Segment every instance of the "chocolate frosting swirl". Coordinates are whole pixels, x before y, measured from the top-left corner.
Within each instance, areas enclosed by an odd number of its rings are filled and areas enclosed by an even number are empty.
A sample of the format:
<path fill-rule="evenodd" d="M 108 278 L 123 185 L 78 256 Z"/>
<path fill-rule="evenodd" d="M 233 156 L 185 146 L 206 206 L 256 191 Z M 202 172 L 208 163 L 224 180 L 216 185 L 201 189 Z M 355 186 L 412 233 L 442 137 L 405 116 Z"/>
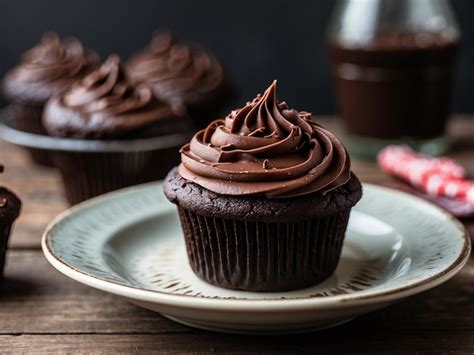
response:
<path fill-rule="evenodd" d="M 149 47 L 136 55 L 129 61 L 128 66 L 130 74 L 135 81 L 148 83 L 158 97 L 162 97 L 173 102 L 180 102 L 184 104 L 193 103 L 204 99 L 221 85 L 224 79 L 223 69 L 215 58 L 201 49 L 190 47 L 177 42 L 168 32 L 154 37 Z"/>
<path fill-rule="evenodd" d="M 93 138 L 116 137 L 121 136 L 150 125 L 164 119 L 175 117 L 172 109 L 166 104 L 155 98 L 148 86 L 132 84 L 127 77 L 118 57 L 112 55 L 103 65 L 72 86 L 69 90 L 61 95 L 50 100 L 45 109 L 45 113 L 43 118 L 45 126 L 50 135 L 83 138 Z"/>
<path fill-rule="evenodd" d="M 348 182 L 351 176 L 349 156 L 341 141 L 333 134 L 311 120 L 311 114 L 290 109 L 286 103 L 278 101 L 276 97 L 276 80 L 267 90 L 241 109 L 233 111 L 223 120 L 214 121 L 207 128 L 196 133 L 191 142 L 181 149 L 182 163 L 179 168 L 179 172 L 182 177 L 216 193 L 227 195 L 263 195 L 270 198 L 293 197 L 317 192 L 324 194 Z"/>
<path fill-rule="evenodd" d="M 51 96 L 67 88 L 72 82 L 85 75 L 99 64 L 98 56 L 94 53 L 83 48 L 82 44 L 76 39 L 69 39 L 61 41 L 55 33 L 48 33 L 43 36 L 41 43 L 26 52 L 22 57 L 21 63 L 7 74 L 4 85 L 5 94 L 17 100 L 17 96 L 27 96 L 26 100 L 41 101 L 45 101 Z"/>

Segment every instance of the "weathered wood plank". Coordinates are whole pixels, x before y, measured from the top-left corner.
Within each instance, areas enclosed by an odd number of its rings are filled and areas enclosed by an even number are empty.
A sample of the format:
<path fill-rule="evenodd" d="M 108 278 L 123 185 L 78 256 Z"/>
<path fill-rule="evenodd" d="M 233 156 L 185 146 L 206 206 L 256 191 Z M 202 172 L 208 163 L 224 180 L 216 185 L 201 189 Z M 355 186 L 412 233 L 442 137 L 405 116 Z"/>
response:
<path fill-rule="evenodd" d="M 49 333 L 146 333 L 189 332 L 191 329 L 172 322 L 157 314 L 132 305 L 116 297 L 82 285 L 67 278 L 52 268 L 39 250 L 35 251 L 9 251 L 4 279 L 0 284 L 0 334 Z"/>
<path fill-rule="evenodd" d="M 33 335 L 11 336 L 0 336 L 0 352 L 35 353 L 53 352 L 68 353 L 75 352 L 96 354 L 109 353 L 136 353 L 140 354 L 152 352 L 205 353 L 228 353 L 237 354 L 260 353 L 310 352 L 338 354 L 386 354 L 417 353 L 442 354 L 455 353 L 470 354 L 474 348 L 474 339 L 471 332 L 461 331 L 441 331 L 433 332 L 432 338 L 427 339 L 420 335 L 414 336 L 413 332 L 384 332 L 362 329 L 345 334 L 341 334 L 340 327 L 338 331 L 332 330 L 304 335 L 269 337 L 243 336 L 223 334 L 216 335 L 211 333 L 193 334 L 179 334 L 143 335 L 139 334 L 117 335 L 55 335 L 43 336 Z"/>
<path fill-rule="evenodd" d="M 175 333 L 194 331 L 170 321 L 152 312 L 141 309 L 117 298 L 72 281 L 54 270 L 47 262 L 40 251 L 13 251 L 9 253 L 5 280 L 0 286 L 0 334 L 48 334 L 81 333 Z M 339 329 L 341 334 L 347 334 L 360 328 L 383 332 L 412 330 L 420 336 L 431 337 L 431 333 L 436 330 L 450 330 L 471 331 L 474 336 L 474 282 L 474 257 L 468 266 L 458 275 L 444 285 L 395 305 L 387 309 L 360 318 Z"/>

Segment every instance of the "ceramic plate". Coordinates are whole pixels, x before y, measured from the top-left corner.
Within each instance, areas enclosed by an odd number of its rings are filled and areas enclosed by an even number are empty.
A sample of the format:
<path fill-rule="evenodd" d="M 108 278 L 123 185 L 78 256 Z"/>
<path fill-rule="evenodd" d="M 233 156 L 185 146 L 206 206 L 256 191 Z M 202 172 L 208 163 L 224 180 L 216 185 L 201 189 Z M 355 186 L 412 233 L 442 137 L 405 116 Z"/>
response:
<path fill-rule="evenodd" d="M 71 208 L 53 221 L 44 234 L 42 244 L 46 257 L 53 266 L 67 276 L 86 285 L 120 296 L 137 305 L 160 313 L 176 321 L 199 328 L 229 332 L 252 333 L 302 332 L 336 325 L 438 285 L 455 275 L 467 262 L 470 250 L 470 242 L 466 232 L 460 223 L 438 208 L 420 199 L 401 192 L 368 184 L 364 184 L 364 196 L 352 212 L 340 263 L 334 275 L 322 284 L 293 292 L 261 293 L 228 290 L 208 285 L 193 274 L 188 264 L 180 225 L 175 207 L 166 200 L 159 182 L 130 188 L 104 195 Z"/>

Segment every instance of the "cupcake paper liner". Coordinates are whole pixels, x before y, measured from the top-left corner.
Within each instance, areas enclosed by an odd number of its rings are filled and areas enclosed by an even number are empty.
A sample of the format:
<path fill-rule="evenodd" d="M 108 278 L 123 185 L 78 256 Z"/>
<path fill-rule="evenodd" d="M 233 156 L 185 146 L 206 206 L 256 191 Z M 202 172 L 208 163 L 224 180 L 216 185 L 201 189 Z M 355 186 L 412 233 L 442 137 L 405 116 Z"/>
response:
<path fill-rule="evenodd" d="M 194 273 L 203 280 L 214 285 L 227 288 L 254 291 L 285 291 L 304 288 L 314 285 L 328 278 L 335 270 L 339 261 L 350 212 L 349 208 L 335 214 L 310 220 L 287 222 L 256 222 L 203 216 L 177 206 L 185 238 L 189 262 Z"/>
<path fill-rule="evenodd" d="M 62 176 L 67 201 L 71 204 L 75 204 L 98 195 L 118 189 L 163 178 L 171 167 L 177 164 L 179 160 L 179 154 L 178 149 L 172 148 L 146 151 L 128 152 L 54 152 L 54 162 Z"/>
<path fill-rule="evenodd" d="M 44 105 L 11 104 L 11 110 L 14 120 L 16 128 L 23 131 L 36 134 L 47 135 L 42 123 L 42 116 Z M 51 154 L 49 151 L 40 149 L 28 148 L 27 149 L 33 161 L 38 164 L 48 166 L 53 166 Z"/>

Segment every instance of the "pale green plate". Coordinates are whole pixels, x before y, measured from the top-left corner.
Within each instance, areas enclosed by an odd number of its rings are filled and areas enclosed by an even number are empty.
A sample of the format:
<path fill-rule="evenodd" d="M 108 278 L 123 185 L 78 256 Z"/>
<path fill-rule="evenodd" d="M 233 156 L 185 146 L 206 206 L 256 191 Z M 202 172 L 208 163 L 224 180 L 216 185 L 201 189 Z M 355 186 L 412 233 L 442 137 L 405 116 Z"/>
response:
<path fill-rule="evenodd" d="M 401 192 L 368 184 L 364 184 L 364 196 L 352 212 L 340 263 L 334 275 L 322 284 L 298 291 L 274 293 L 260 293 L 226 290 L 206 284 L 195 276 L 188 265 L 180 225 L 175 208 L 163 195 L 161 183 L 153 183 L 121 190 L 90 200 L 68 210 L 53 221 L 44 234 L 42 244 L 46 257 L 53 266 L 68 277 L 90 286 L 122 297 L 138 305 L 160 313 L 175 320 L 192 326 L 219 331 L 249 333 L 301 332 L 340 324 L 357 316 L 382 307 L 440 284 L 455 275 L 467 262 L 470 251 L 470 241 L 462 225 L 452 217 L 438 208 L 420 199 Z"/>

